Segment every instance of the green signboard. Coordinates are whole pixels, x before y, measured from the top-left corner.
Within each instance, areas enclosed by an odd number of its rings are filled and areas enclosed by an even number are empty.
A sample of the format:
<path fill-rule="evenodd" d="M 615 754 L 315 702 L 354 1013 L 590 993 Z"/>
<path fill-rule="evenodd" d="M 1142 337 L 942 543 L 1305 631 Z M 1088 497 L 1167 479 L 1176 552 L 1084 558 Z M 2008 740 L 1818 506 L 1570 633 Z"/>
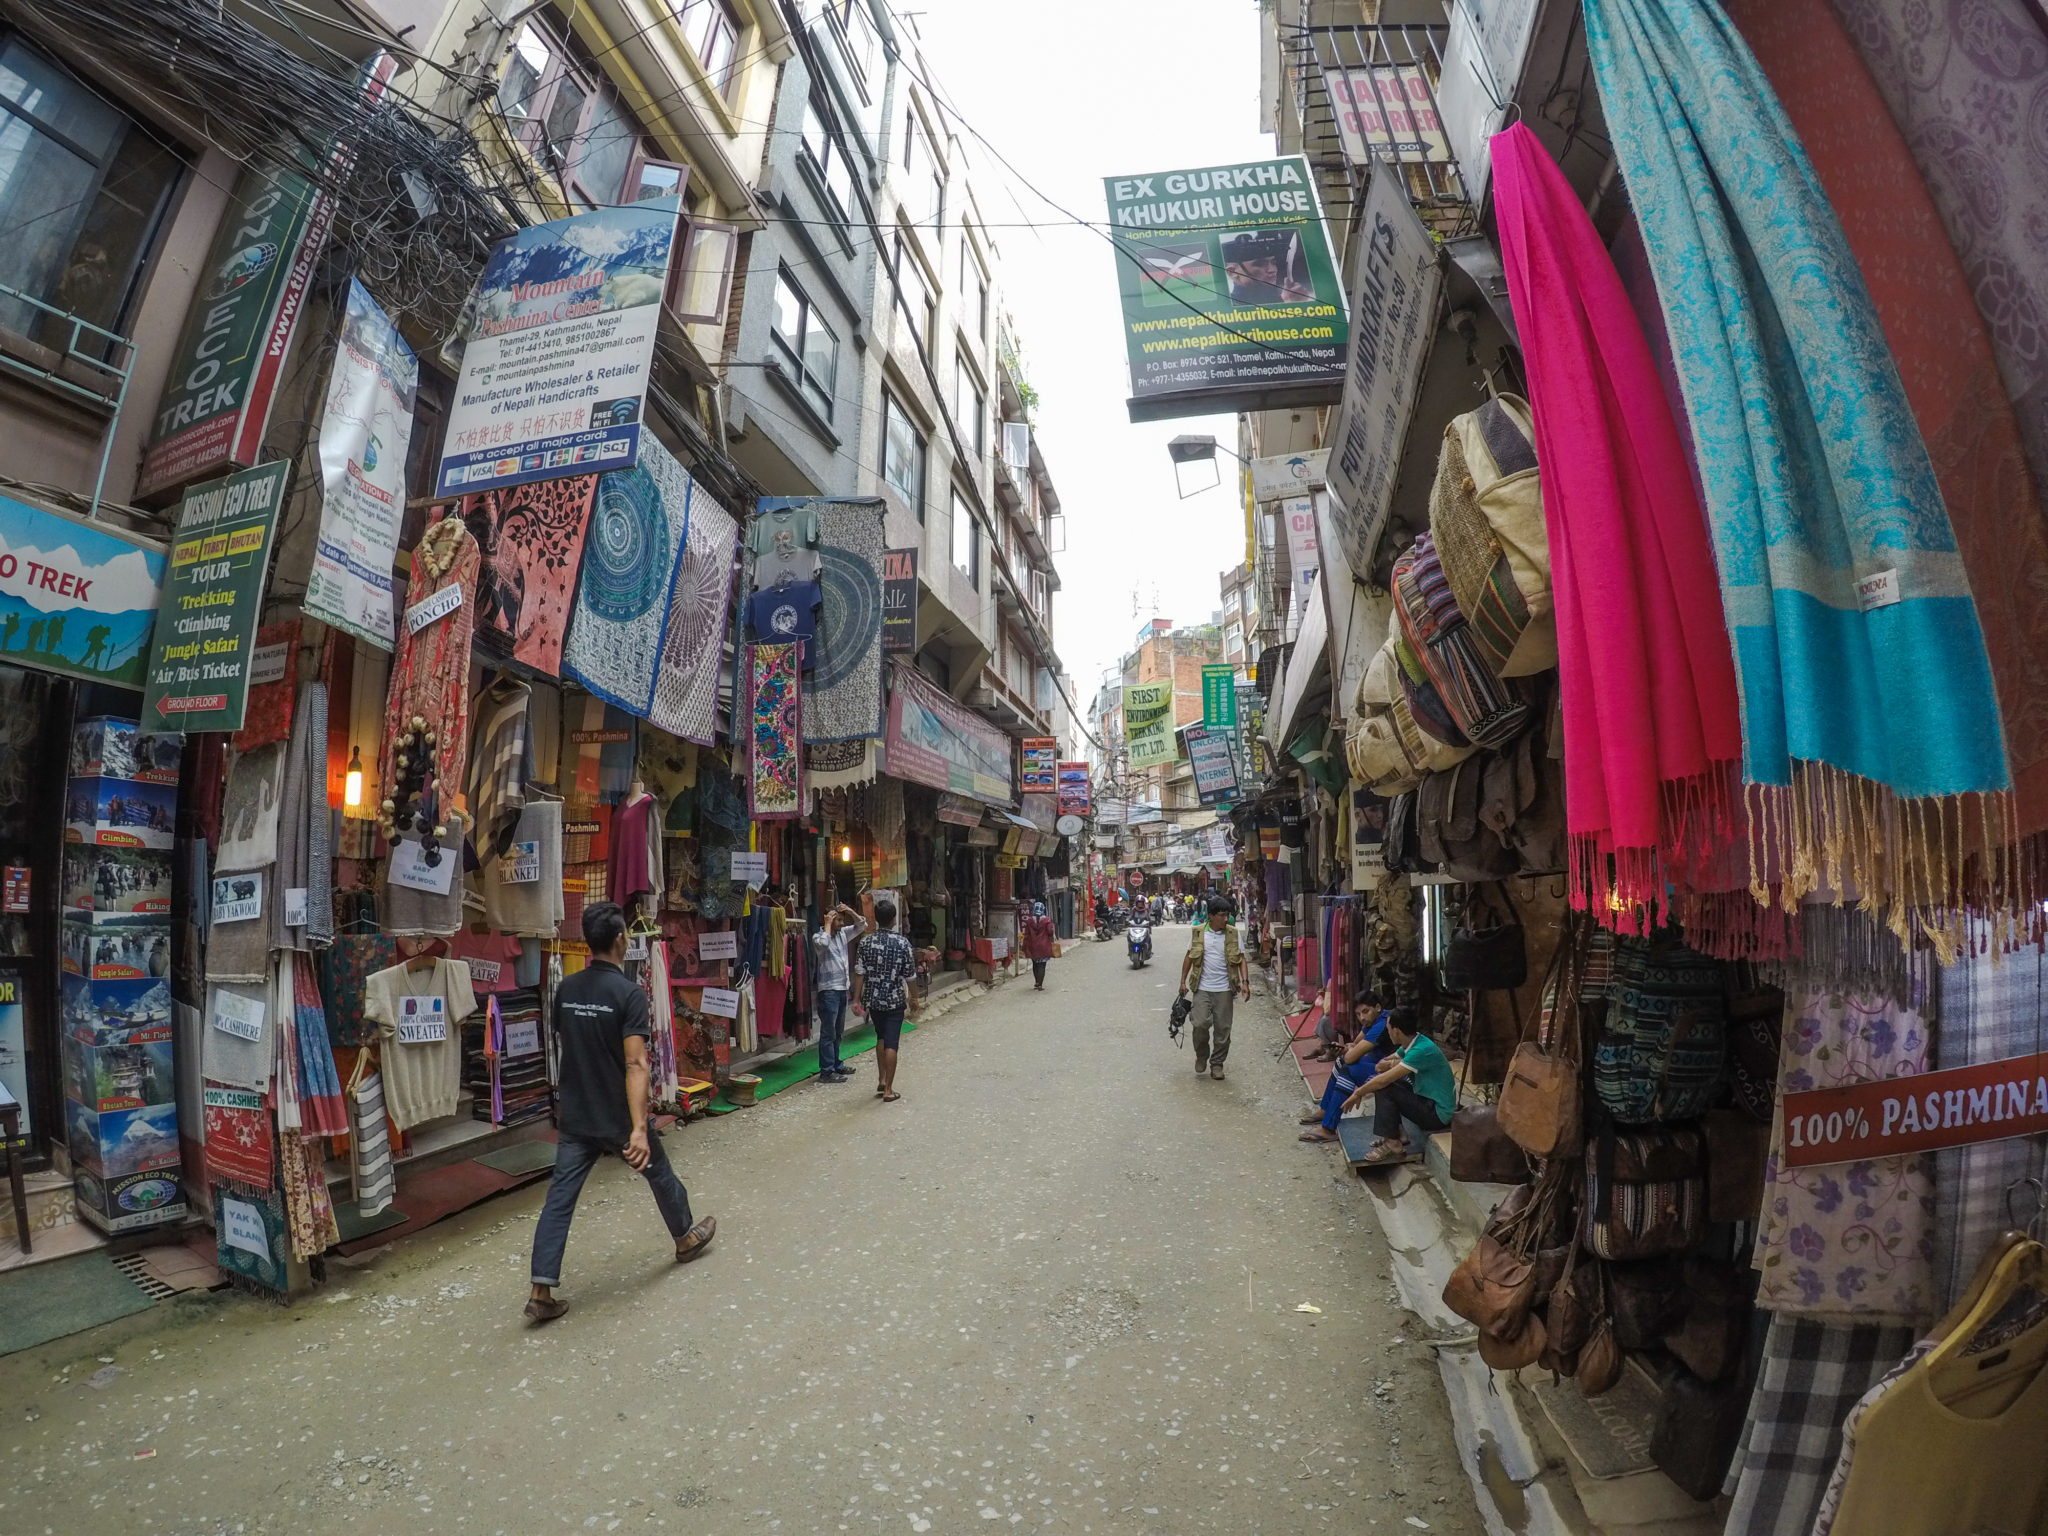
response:
<path fill-rule="evenodd" d="M 1129 412 L 1133 421 L 1301 405 L 1335 404 L 1342 394 L 1348 333 L 1344 300 L 1307 160 L 1291 156 L 1239 164 L 1105 179 L 1130 369 Z"/>
<path fill-rule="evenodd" d="M 143 729 L 151 731 L 234 731 L 243 725 L 266 570 L 291 463 L 279 460 L 189 488 L 180 504 L 168 573 L 152 641 L 143 713 Z"/>
<path fill-rule="evenodd" d="M 1237 711 L 1235 684 L 1235 667 L 1229 664 L 1205 664 L 1202 671 L 1203 727 L 1227 737 L 1235 734 Z"/>

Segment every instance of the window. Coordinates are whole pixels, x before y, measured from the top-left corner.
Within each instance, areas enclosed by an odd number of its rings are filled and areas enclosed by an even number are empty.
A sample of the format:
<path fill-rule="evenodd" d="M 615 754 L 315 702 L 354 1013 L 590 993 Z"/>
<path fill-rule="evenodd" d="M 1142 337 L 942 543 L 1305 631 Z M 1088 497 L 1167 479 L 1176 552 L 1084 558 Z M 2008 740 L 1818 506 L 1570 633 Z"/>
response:
<path fill-rule="evenodd" d="M 723 323 L 738 238 L 736 227 L 723 222 L 687 217 L 677 236 L 682 248 L 670 269 L 667 305 L 678 320 L 687 323 Z"/>
<path fill-rule="evenodd" d="M 778 272 L 771 332 L 805 398 L 828 420 L 833 413 L 838 341 L 818 313 L 806 294 L 792 281 L 786 269 Z"/>
<path fill-rule="evenodd" d="M 965 500 L 956 489 L 951 496 L 951 526 L 950 539 L 952 564 L 968 578 L 978 592 L 980 584 L 980 531 Z"/>
<path fill-rule="evenodd" d="M 1225 625 L 1224 636 L 1224 647 L 1226 656 L 1233 660 L 1239 659 L 1243 651 L 1243 637 L 1241 625 L 1235 619 Z"/>
<path fill-rule="evenodd" d="M 807 102 L 800 144 L 817 170 L 838 213 L 843 217 L 851 217 L 856 207 L 849 165 L 843 146 L 831 137 L 824 119 L 813 103 Z"/>
<path fill-rule="evenodd" d="M 926 467 L 926 441 L 905 409 L 891 392 L 884 390 L 884 410 L 883 474 L 886 481 L 915 513 L 920 523 L 924 522 L 924 483 Z"/>
<path fill-rule="evenodd" d="M 560 178 L 565 194 L 574 205 L 585 210 L 613 203 L 680 192 L 684 168 L 642 158 L 642 131 L 620 105 L 611 89 L 574 62 L 566 46 L 535 23 L 523 24 L 506 65 L 496 100 L 518 140 Z M 649 166 L 667 167 L 674 172 L 672 186 L 650 191 L 642 179 Z M 655 187 L 670 178 L 655 172 Z"/>
<path fill-rule="evenodd" d="M 0 234 L 0 282 L 108 330 L 119 331 L 128 316 L 181 164 L 176 157 L 142 128 L 62 70 L 12 38 L 0 47 Z M 10 299 L 0 304 L 0 324 L 60 347 L 70 345 L 70 327 Z"/>
<path fill-rule="evenodd" d="M 896 240 L 896 269 L 904 300 L 914 321 L 918 346 L 928 350 L 933 345 L 937 307 L 930 283 L 921 265 L 909 249 L 900 233 Z"/>
<path fill-rule="evenodd" d="M 955 424 L 962 434 L 965 443 L 978 458 L 986 453 L 986 418 L 985 399 L 965 358 L 956 355 L 956 385 L 953 409 Z"/>
<path fill-rule="evenodd" d="M 740 29 L 737 17 L 725 0 L 670 0 L 685 38 L 703 71 L 722 95 L 729 89 Z"/>
<path fill-rule="evenodd" d="M 988 279 L 969 239 L 963 236 L 960 245 L 960 290 L 967 311 L 973 318 L 975 336 L 985 344 L 989 334 L 990 300 Z"/>
<path fill-rule="evenodd" d="M 844 56 L 863 94 L 871 96 L 880 59 L 880 40 L 865 0 L 827 0 L 825 11 L 832 21 Z"/>
<path fill-rule="evenodd" d="M 905 206 L 912 223 L 928 227 L 936 236 L 942 222 L 944 198 L 944 173 L 932 147 L 930 136 L 913 105 L 906 108 L 906 126 L 903 161 L 905 172 Z"/>

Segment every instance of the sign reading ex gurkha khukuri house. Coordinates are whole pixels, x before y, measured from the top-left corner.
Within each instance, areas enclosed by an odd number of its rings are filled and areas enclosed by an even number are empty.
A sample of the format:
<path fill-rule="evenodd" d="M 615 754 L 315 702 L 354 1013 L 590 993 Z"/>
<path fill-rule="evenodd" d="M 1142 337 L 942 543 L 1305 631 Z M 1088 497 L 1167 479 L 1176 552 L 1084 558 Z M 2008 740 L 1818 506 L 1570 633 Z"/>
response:
<path fill-rule="evenodd" d="M 1104 179 L 1121 296 L 1130 375 L 1129 415 L 1134 422 L 1217 412 L 1335 403 L 1343 384 L 1347 329 L 1344 300 L 1307 161 L 1298 156 L 1198 169 Z"/>

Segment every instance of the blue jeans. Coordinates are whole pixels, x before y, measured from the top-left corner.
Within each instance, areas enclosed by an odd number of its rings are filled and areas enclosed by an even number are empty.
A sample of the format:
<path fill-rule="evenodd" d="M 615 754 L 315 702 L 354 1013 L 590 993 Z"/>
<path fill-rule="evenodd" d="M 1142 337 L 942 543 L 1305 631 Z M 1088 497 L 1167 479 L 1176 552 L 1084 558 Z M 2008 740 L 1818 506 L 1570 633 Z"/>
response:
<path fill-rule="evenodd" d="M 818 1052 L 820 1074 L 844 1071 L 840 1048 L 849 993 L 846 989 L 821 989 L 816 994 L 819 1029 Z"/>
<path fill-rule="evenodd" d="M 618 1150 L 605 1143 L 564 1134 L 559 1137 L 557 1158 L 535 1234 L 532 1254 L 531 1283 L 548 1287 L 559 1286 L 562 1261 L 572 1217 L 584 1182 L 601 1157 Z M 659 1133 L 650 1128 L 647 1139 L 651 1157 L 642 1172 L 673 1240 L 680 1242 L 694 1225 L 687 1193 L 668 1160 Z"/>

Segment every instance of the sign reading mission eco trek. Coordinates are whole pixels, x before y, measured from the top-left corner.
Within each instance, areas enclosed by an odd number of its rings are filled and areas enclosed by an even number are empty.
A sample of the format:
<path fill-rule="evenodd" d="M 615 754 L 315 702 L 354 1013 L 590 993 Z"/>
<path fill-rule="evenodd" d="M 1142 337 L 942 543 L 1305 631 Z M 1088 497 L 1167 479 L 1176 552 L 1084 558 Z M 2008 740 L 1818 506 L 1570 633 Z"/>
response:
<path fill-rule="evenodd" d="M 1133 422 L 1218 412 L 1335 403 L 1341 394 L 1348 331 L 1344 301 L 1307 162 L 1299 156 L 1104 180 L 1120 287 L 1131 384 L 1129 411 Z"/>

